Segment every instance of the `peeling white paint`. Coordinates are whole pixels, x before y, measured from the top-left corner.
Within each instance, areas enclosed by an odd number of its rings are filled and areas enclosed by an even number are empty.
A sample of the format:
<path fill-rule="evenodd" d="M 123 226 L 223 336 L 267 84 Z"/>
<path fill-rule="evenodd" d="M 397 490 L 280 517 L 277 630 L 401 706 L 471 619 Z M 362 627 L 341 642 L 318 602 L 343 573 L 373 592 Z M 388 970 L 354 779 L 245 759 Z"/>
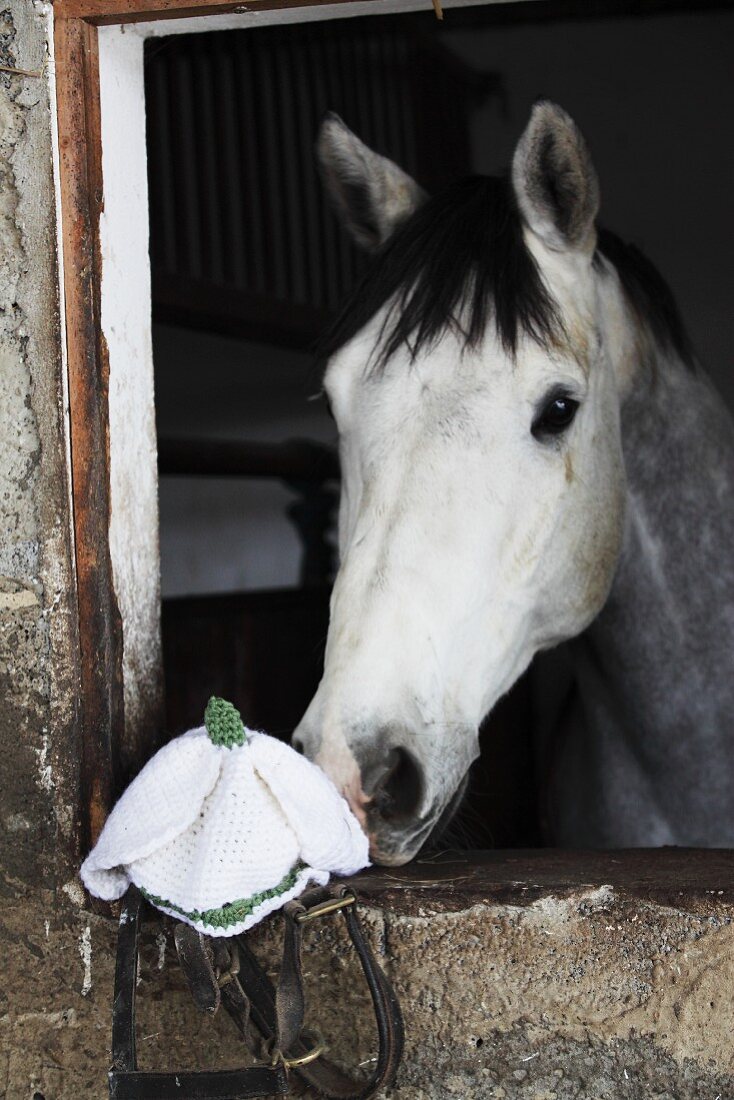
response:
<path fill-rule="evenodd" d="M 109 355 L 110 486 L 111 506 L 109 538 L 114 585 L 123 626 L 123 675 L 125 724 L 135 744 L 140 727 L 146 728 L 157 706 L 161 663 L 157 475 L 151 322 L 147 171 L 143 61 L 144 38 L 133 26 L 100 28 L 99 45 L 104 210 L 100 220 L 102 264 L 101 320 Z"/>
<path fill-rule="evenodd" d="M 162 931 L 156 935 L 156 943 L 158 950 L 157 967 L 159 971 L 164 970 L 167 942 L 165 933 Z"/>
<path fill-rule="evenodd" d="M 44 792 L 48 793 L 52 792 L 54 788 L 51 765 L 48 761 L 49 743 L 49 738 L 48 734 L 44 734 L 42 738 L 41 749 L 35 749 L 38 761 L 38 782 L 40 787 Z"/>
<path fill-rule="evenodd" d="M 92 986 L 92 956 L 91 927 L 87 925 L 81 935 L 79 945 L 79 952 L 82 960 L 84 971 L 81 992 L 82 996 L 87 996 L 91 990 Z"/>
<path fill-rule="evenodd" d="M 77 880 L 73 879 L 62 886 L 62 890 L 70 900 L 75 907 L 82 908 L 85 904 L 85 895 L 83 889 Z"/>

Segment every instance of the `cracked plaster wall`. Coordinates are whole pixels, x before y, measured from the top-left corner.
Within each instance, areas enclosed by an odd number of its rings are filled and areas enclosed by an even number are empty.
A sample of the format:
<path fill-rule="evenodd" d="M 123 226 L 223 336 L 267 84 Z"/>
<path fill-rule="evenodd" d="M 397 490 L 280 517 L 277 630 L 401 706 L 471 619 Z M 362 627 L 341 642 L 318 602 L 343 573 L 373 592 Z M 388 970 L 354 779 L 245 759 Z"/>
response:
<path fill-rule="evenodd" d="M 65 394 L 59 323 L 56 201 L 53 177 L 53 144 L 49 52 L 52 47 L 50 5 L 24 0 L 0 2 L 0 63 L 43 73 L 39 78 L 0 73 L 0 870 L 6 882 L 16 880 L 54 883 L 54 872 L 65 873 L 57 858 L 74 831 L 76 769 L 74 748 L 75 652 L 72 561 Z"/>

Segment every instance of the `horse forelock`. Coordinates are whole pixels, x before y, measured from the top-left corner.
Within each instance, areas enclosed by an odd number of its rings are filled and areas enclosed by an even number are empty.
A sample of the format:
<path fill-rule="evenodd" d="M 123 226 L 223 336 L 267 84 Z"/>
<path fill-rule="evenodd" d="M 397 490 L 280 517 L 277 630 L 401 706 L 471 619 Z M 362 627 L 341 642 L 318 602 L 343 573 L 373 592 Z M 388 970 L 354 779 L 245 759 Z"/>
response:
<path fill-rule="evenodd" d="M 446 331 L 453 331 L 465 349 L 476 349 L 491 324 L 503 348 L 513 356 L 523 333 L 550 352 L 567 341 L 558 305 L 547 288 L 535 260 L 525 243 L 522 223 L 510 182 L 504 177 L 471 176 L 456 183 L 424 203 L 395 233 L 377 254 L 318 348 L 319 356 L 325 361 L 351 340 L 384 308 L 385 316 L 369 365 L 379 371 L 402 345 L 408 349 L 411 360 L 436 343 Z"/>
<path fill-rule="evenodd" d="M 563 348 L 575 355 L 578 333 L 568 331 L 558 305 L 525 241 L 523 225 L 510 181 L 505 177 L 468 176 L 428 200 L 400 226 L 374 258 L 316 349 L 323 363 L 357 336 L 383 310 L 384 316 L 368 366 L 378 373 L 401 347 L 407 349 L 411 362 L 450 331 L 459 339 L 462 350 L 477 349 L 490 326 L 504 350 L 514 359 L 520 338 L 526 336 L 552 355 Z M 691 344 L 670 288 L 649 259 L 634 245 L 626 244 L 609 230 L 600 227 L 594 265 L 599 271 L 603 256 L 616 268 L 624 294 L 637 318 L 664 350 L 673 351 L 688 367 L 695 363 Z"/>

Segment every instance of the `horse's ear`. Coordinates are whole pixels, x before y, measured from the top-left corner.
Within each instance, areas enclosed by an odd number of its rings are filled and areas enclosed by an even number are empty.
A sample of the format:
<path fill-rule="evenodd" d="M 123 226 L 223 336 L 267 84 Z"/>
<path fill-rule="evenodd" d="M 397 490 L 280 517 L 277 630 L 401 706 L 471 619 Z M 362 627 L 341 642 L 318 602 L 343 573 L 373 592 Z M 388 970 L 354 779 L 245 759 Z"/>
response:
<path fill-rule="evenodd" d="M 599 190 L 598 181 L 585 140 L 571 117 L 559 106 L 547 100 L 540 100 L 534 105 L 530 119 L 515 151 L 512 167 L 512 182 L 521 214 L 528 227 L 552 249 L 563 251 L 574 249 L 591 250 L 595 244 L 594 223 L 599 207 Z"/>
<path fill-rule="evenodd" d="M 324 182 L 339 216 L 358 244 L 370 251 L 378 249 L 391 235 L 397 225 L 411 215 L 427 197 L 416 182 L 393 162 L 370 149 L 353 134 L 337 114 L 329 113 L 322 124 L 317 143 L 318 160 Z"/>

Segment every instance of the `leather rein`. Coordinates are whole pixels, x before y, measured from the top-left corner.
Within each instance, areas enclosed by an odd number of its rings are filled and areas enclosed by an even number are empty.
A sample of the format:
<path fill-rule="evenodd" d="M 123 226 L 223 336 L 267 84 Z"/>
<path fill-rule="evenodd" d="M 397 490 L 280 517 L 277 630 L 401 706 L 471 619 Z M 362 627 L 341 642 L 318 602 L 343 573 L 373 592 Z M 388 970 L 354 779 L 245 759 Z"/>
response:
<path fill-rule="evenodd" d="M 198 1009 L 213 1016 L 222 1005 L 234 1021 L 249 1050 L 261 1062 L 243 1069 L 169 1073 L 137 1070 L 135 1040 L 135 994 L 137 979 L 139 930 L 145 901 L 135 886 L 129 889 L 123 901 L 118 938 L 113 1010 L 112 1067 L 108 1076 L 111 1100 L 234 1100 L 295 1094 L 334 1100 L 366 1100 L 393 1083 L 403 1049 L 403 1022 L 399 1003 L 386 976 L 378 966 L 359 924 L 356 894 L 343 883 L 311 890 L 283 908 L 285 926 L 283 959 L 277 990 L 242 935 L 229 938 L 206 937 L 184 922 L 176 925 L 174 936 L 179 960 Z M 378 1056 L 369 1079 L 354 1080 L 324 1057 L 325 1044 L 318 1033 L 303 1028 L 305 1005 L 301 964 L 303 925 L 333 914 L 342 915 L 371 995 L 379 1039 Z"/>

